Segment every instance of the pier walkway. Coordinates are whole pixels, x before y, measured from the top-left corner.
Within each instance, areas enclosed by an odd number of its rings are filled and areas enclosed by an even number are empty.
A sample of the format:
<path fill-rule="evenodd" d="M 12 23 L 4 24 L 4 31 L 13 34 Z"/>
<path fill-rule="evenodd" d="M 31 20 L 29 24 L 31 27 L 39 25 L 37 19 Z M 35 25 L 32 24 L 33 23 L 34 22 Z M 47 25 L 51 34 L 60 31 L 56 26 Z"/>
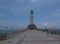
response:
<path fill-rule="evenodd" d="M 8 40 L 2 41 L 0 41 L 0 44 L 60 44 L 60 36 L 56 35 L 50 35 L 52 34 L 47 35 L 46 32 L 44 32 L 36 30 L 30 30 L 26 31 L 21 34 L 19 34 L 13 38 Z"/>

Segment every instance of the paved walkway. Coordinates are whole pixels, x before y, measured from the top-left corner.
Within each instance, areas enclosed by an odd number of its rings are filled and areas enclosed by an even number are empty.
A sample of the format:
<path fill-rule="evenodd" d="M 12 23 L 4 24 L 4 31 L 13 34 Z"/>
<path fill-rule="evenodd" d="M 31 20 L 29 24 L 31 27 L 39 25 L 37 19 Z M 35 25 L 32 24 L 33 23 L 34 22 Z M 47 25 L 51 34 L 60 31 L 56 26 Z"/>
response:
<path fill-rule="evenodd" d="M 18 35 L 12 39 L 10 39 L 3 42 L 5 43 L 0 42 L 0 44 L 6 44 L 4 43 L 11 44 L 60 44 L 60 40 L 56 37 L 54 36 L 56 35 L 52 36 L 51 34 L 47 35 L 46 32 L 39 31 L 35 30 L 29 30 L 25 32 L 19 35 Z"/>

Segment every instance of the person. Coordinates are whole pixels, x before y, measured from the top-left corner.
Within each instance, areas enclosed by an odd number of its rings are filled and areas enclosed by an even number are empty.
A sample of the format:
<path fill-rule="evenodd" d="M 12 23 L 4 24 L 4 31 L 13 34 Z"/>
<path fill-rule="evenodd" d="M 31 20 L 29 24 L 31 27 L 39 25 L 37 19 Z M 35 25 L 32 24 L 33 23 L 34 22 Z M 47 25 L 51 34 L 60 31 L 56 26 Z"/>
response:
<path fill-rule="evenodd" d="M 48 36 L 49 30 L 47 29 L 45 29 L 47 33 Z"/>
<path fill-rule="evenodd" d="M 53 34 L 53 29 L 51 29 L 51 34 Z"/>

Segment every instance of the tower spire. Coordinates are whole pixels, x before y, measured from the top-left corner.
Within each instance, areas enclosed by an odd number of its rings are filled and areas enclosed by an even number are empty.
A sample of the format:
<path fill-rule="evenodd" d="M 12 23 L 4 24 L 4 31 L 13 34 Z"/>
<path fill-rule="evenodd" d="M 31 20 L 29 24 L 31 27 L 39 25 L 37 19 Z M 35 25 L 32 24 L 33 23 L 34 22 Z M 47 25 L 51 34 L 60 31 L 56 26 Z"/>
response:
<path fill-rule="evenodd" d="M 33 19 L 34 21 L 33 16 L 34 12 L 31 10 L 30 13 L 30 24 L 34 24 Z"/>

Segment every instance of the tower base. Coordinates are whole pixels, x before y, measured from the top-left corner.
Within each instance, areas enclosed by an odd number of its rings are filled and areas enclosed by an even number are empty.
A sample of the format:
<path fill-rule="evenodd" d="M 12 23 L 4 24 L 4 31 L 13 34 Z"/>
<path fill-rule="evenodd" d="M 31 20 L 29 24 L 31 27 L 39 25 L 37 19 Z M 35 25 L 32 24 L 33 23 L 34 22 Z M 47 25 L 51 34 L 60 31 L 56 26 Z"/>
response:
<path fill-rule="evenodd" d="M 30 24 L 29 26 L 28 24 L 27 30 L 36 30 L 37 29 L 36 25 L 32 24 Z"/>

